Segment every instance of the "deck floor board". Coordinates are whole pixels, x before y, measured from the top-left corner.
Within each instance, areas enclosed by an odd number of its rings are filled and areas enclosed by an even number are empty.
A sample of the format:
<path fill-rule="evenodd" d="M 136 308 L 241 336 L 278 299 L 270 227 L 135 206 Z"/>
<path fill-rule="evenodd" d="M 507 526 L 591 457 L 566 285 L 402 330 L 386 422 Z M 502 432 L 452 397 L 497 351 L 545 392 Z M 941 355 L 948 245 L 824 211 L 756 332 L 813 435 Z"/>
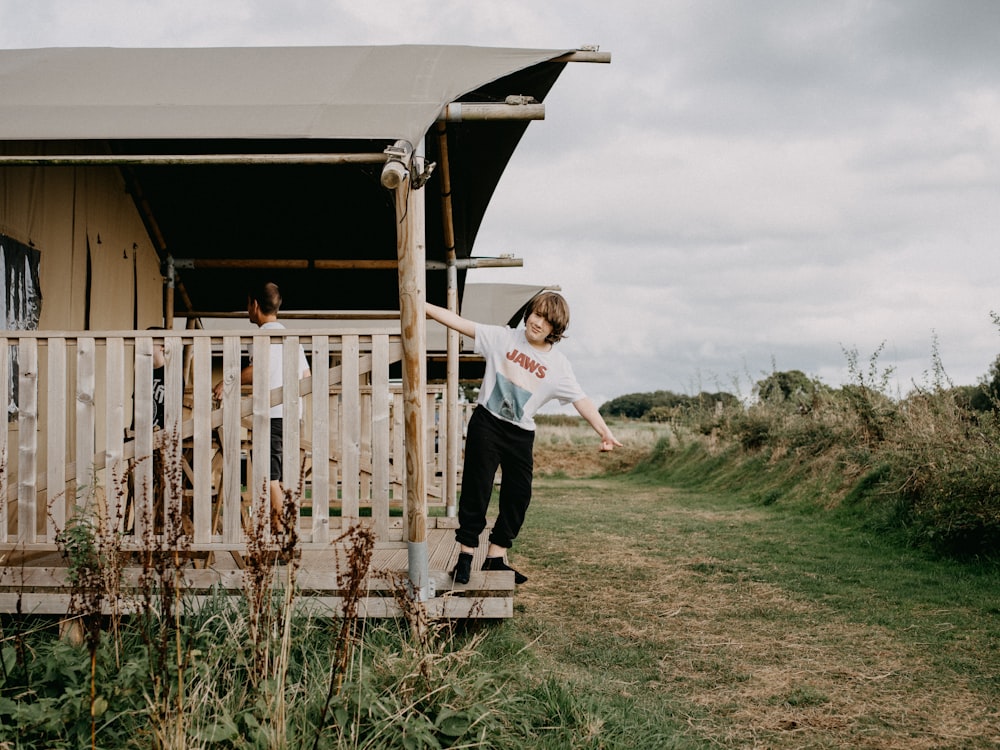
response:
<path fill-rule="evenodd" d="M 429 615 L 438 618 L 501 618 L 513 616 L 513 575 L 508 573 L 480 572 L 487 544 L 480 543 L 474 558 L 472 579 L 465 585 L 454 585 L 450 573 L 459 555 L 452 524 L 443 524 L 444 528 L 432 527 L 427 532 L 428 573 L 434 594 L 425 604 Z M 67 562 L 59 551 L 14 549 L 0 553 L 0 613 L 65 614 L 69 605 L 69 595 L 66 582 Z M 332 545 L 329 549 L 304 548 L 299 558 L 296 579 L 310 608 L 325 608 L 335 614 L 343 603 L 339 590 L 341 574 L 347 570 L 348 556 L 344 545 Z M 401 614 L 391 594 L 390 578 L 405 579 L 408 573 L 409 556 L 406 542 L 384 542 L 374 549 L 368 584 L 369 593 L 359 608 L 359 615 L 369 617 L 395 617 Z M 217 583 L 234 594 L 242 589 L 241 557 L 238 552 L 221 551 L 192 553 L 190 569 L 185 568 L 191 599 L 197 603 L 207 598 L 202 591 Z M 140 570 L 131 565 L 123 571 L 122 581 L 137 581 Z"/>

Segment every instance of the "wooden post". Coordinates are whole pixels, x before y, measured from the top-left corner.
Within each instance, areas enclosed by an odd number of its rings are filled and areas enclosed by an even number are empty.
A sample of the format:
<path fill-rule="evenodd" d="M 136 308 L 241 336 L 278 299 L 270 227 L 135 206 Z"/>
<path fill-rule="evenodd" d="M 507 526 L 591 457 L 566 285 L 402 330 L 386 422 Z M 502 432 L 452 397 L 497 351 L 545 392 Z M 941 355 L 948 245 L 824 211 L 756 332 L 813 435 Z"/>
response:
<path fill-rule="evenodd" d="M 424 201 L 422 190 L 413 190 L 408 173 L 404 173 L 400 182 L 394 187 L 395 209 L 397 224 L 397 246 L 401 328 L 403 352 L 403 403 L 405 438 L 404 442 L 406 477 L 407 534 L 410 581 L 419 600 L 428 599 L 427 550 L 427 521 L 424 396 L 426 389 L 426 328 L 425 305 L 426 298 L 425 263 L 426 259 Z"/>
<path fill-rule="evenodd" d="M 9 429 L 5 424 L 0 431 L 0 542 L 8 543 L 9 475 Z M 10 345 L 8 339 L 0 337 L 0 392 L 1 417 L 5 423 L 9 415 L 11 391 L 8 386 L 8 379 L 10 375 Z M 51 470 L 51 461 L 49 465 Z"/>
<path fill-rule="evenodd" d="M 37 339 L 21 339 L 18 351 L 19 381 L 18 389 L 19 403 L 18 417 L 19 433 L 18 476 L 18 543 L 36 543 L 38 505 L 37 500 L 36 475 L 38 406 L 38 376 Z M 88 393 L 92 405 L 93 379 L 88 383 L 91 387 Z"/>

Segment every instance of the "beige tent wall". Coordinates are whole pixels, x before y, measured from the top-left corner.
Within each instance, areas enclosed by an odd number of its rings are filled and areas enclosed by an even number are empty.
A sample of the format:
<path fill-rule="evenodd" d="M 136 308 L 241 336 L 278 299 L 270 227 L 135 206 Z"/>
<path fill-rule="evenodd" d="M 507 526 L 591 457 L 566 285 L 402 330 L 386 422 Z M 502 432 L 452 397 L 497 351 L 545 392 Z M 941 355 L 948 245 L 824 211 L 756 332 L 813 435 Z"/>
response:
<path fill-rule="evenodd" d="M 138 328 L 145 328 L 151 325 L 162 325 L 162 280 L 159 274 L 159 262 L 136 209 L 117 170 L 109 167 L 80 170 L 78 181 L 78 215 L 86 226 L 78 234 L 84 248 L 89 244 L 91 268 L 91 295 L 90 326 L 91 330 L 132 329 L 135 308 L 138 301 Z"/>
<path fill-rule="evenodd" d="M 164 309 L 164 281 L 161 271 L 160 260 L 148 239 L 143 228 L 143 241 L 139 242 L 136 251 L 136 263 L 138 322 L 138 329 L 144 329 L 152 325 L 162 325 Z M 132 233 L 136 233 L 133 228 Z"/>
<path fill-rule="evenodd" d="M 143 224 L 118 170 L 111 167 L 93 167 L 78 170 L 75 215 L 78 256 L 91 258 L 89 330 L 131 329 L 135 326 L 142 329 L 152 325 L 162 325 L 162 280 L 159 274 L 159 263 Z M 97 403 L 95 446 L 104 446 L 106 434 L 103 417 L 104 404 Z M 104 393 L 105 374 L 99 357 L 96 375 L 97 394 Z M 126 371 L 126 397 L 132 394 L 131 373 Z M 131 415 L 131 402 L 126 400 L 126 413 Z M 132 351 L 126 350 L 126 357 L 132 357 Z"/>
<path fill-rule="evenodd" d="M 83 330 L 87 316 L 87 257 L 89 236 L 91 257 L 90 324 L 91 330 L 132 329 L 134 305 L 138 307 L 138 328 L 162 324 L 163 285 L 156 253 L 117 167 L 68 167 L 0 167 L 0 232 L 41 251 L 40 277 L 43 301 L 39 327 L 44 330 Z M 0 143 L 0 154 L 74 153 L 72 146 L 58 143 Z"/>
<path fill-rule="evenodd" d="M 39 329 L 81 332 L 87 324 L 88 277 L 88 239 L 91 264 L 89 330 L 128 330 L 162 324 L 163 281 L 159 271 L 159 260 L 118 169 L 114 167 L 12 167 L 0 168 L 0 232 L 41 251 L 40 278 L 42 305 Z M 74 153 L 67 144 L 0 144 L 0 154 Z M 46 456 L 45 399 L 40 399 L 38 456 L 41 464 Z M 64 439 L 68 460 L 73 460 L 75 421 L 71 407 L 68 428 Z M 67 403 L 74 404 L 75 368 L 70 352 Z M 96 445 L 104 445 L 103 403 L 96 403 L 98 418 Z M 41 352 L 39 364 L 39 389 L 47 388 L 46 359 Z M 104 372 L 98 371 L 97 394 L 104 393 Z M 9 436 L 13 446 L 17 444 L 17 422 L 13 422 Z"/>

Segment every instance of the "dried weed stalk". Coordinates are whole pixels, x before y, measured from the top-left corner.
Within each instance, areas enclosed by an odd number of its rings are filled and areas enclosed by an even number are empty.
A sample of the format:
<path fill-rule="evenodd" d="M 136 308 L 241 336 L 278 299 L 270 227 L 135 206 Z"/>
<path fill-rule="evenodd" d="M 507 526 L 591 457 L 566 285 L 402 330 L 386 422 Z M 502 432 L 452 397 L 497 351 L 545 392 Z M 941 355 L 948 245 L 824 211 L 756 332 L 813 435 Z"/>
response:
<path fill-rule="evenodd" d="M 152 498 L 152 502 L 137 503 L 136 514 L 141 523 L 142 535 L 139 553 L 142 564 L 137 593 L 137 615 L 142 635 L 148 647 L 151 691 L 148 700 L 153 732 L 159 747 L 186 747 L 186 702 L 185 689 L 186 673 L 192 657 L 186 644 L 183 624 L 185 583 L 184 571 L 191 559 L 190 522 L 183 509 L 184 473 L 180 452 L 173 448 L 180 444 L 180 436 L 173 430 L 162 442 L 162 448 L 153 455 L 154 478 L 152 488 L 146 487 L 136 498 Z"/>
<path fill-rule="evenodd" d="M 338 585 L 341 589 L 344 602 L 337 639 L 335 643 L 327 695 L 320 713 L 313 748 L 318 749 L 326 719 L 333 698 L 340 694 L 352 650 L 358 636 L 358 628 L 361 621 L 358 615 L 358 609 L 361 598 L 367 594 L 367 581 L 375 545 L 375 534 L 369 529 L 359 525 L 351 528 L 335 540 L 334 545 L 343 544 L 346 551 L 346 569 L 338 575 Z"/>
<path fill-rule="evenodd" d="M 272 532 L 268 482 L 265 480 L 256 498 L 253 519 L 247 530 L 247 552 L 244 571 L 244 590 L 248 607 L 248 624 L 252 647 L 250 681 L 256 689 L 273 689 L 270 740 L 272 747 L 280 748 L 286 745 L 286 719 L 285 682 L 291 658 L 292 622 L 296 592 L 296 576 L 299 565 L 298 546 L 299 542 L 298 525 L 299 497 L 286 489 L 278 524 L 283 531 L 279 533 Z M 284 571 L 284 577 L 278 586 L 277 572 Z"/>

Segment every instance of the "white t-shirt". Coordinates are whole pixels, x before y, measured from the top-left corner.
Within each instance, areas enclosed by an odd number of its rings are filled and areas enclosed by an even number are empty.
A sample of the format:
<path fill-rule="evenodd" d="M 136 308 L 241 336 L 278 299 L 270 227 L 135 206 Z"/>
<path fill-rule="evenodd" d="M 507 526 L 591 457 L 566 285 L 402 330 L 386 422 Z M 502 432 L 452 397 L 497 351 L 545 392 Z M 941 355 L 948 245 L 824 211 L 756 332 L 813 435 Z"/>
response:
<path fill-rule="evenodd" d="M 476 323 L 474 352 L 485 357 L 486 369 L 477 402 L 497 417 L 530 431 L 535 429 L 534 416 L 543 405 L 554 398 L 563 404 L 574 403 L 586 396 L 577 382 L 568 359 L 553 347 L 544 352 L 534 348 L 528 341 L 522 328 L 517 329 Z"/>
<path fill-rule="evenodd" d="M 269 355 L 269 370 L 268 389 L 272 390 L 283 386 L 283 343 L 271 343 Z M 300 344 L 299 349 L 299 378 L 303 377 L 309 367 L 304 349 Z M 271 407 L 269 414 L 271 418 L 283 418 L 283 404 L 279 403 Z M 285 329 L 284 325 L 274 320 L 258 327 L 263 330 Z M 253 364 L 253 344 L 249 348 L 250 363 Z M 303 416 L 301 400 L 299 406 L 300 411 L 299 418 Z"/>

